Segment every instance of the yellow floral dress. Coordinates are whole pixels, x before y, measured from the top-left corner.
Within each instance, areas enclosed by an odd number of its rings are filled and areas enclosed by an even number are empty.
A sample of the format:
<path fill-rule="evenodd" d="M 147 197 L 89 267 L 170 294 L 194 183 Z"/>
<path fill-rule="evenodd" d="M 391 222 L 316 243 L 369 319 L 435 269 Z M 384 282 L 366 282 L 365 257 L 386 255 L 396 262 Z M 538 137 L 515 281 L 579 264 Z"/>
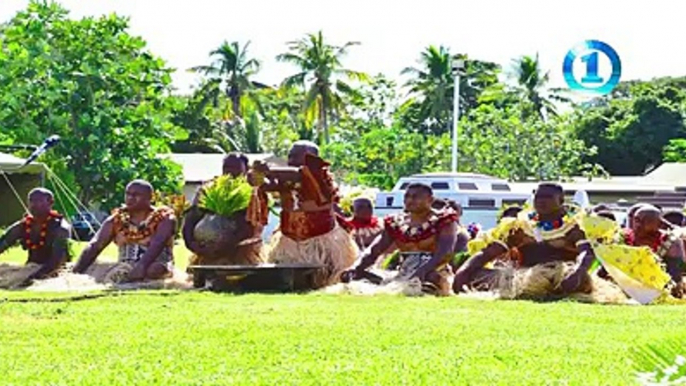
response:
<path fill-rule="evenodd" d="M 484 233 L 478 238 L 469 243 L 469 251 L 470 255 L 477 253 L 493 242 L 506 246 L 508 238 L 517 230 L 523 230 L 526 235 L 534 237 L 538 241 L 548 241 L 563 237 L 566 232 L 576 225 L 584 232 L 586 239 L 591 245 L 597 258 L 624 292 L 642 304 L 661 302 L 679 302 L 669 296 L 664 287 L 670 282 L 670 277 L 660 265 L 660 258 L 648 247 L 637 247 L 629 245 L 623 245 L 620 240 L 620 229 L 616 222 L 602 217 L 591 215 L 579 210 L 576 214 L 570 214 L 565 217 L 565 225 L 557 229 L 547 231 L 536 228 L 536 223 L 529 219 L 530 213 L 521 213 L 518 218 L 505 218 L 492 230 Z"/>

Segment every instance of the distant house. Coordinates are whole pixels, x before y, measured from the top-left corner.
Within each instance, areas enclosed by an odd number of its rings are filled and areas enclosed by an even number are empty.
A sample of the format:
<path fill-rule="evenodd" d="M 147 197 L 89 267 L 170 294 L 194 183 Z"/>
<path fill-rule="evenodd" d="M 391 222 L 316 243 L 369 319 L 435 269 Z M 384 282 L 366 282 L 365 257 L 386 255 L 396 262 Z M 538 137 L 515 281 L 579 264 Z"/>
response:
<path fill-rule="evenodd" d="M 0 153 L 0 201 L 3 205 L 3 209 L 0 212 L 0 227 L 4 227 L 20 219 L 25 214 L 24 205 L 29 191 L 34 188 L 43 186 L 45 177 L 46 169 L 44 165 L 40 163 L 32 163 L 24 167 L 25 160 L 6 153 Z"/>
<path fill-rule="evenodd" d="M 186 154 L 175 153 L 160 156 L 167 158 L 180 165 L 183 169 L 184 183 L 184 194 L 188 200 L 192 199 L 200 185 L 222 174 L 222 164 L 225 154 L 192 153 Z M 246 154 L 251 165 L 256 159 L 273 165 L 286 166 L 287 160 L 278 157 L 271 153 L 261 153 L 259 154 Z"/>

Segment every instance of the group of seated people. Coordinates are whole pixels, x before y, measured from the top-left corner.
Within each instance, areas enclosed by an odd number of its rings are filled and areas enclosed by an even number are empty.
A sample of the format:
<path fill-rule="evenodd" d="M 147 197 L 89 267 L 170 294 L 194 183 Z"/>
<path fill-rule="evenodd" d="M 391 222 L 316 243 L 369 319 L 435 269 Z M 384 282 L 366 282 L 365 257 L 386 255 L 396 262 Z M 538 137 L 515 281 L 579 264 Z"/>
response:
<path fill-rule="evenodd" d="M 504 210 L 496 228 L 485 231 L 460 225 L 461 209 L 455 202 L 436 199 L 430 187 L 417 182 L 405 189 L 404 210 L 381 220 L 374 216 L 372 199 L 361 197 L 353 201 L 352 218 L 346 218 L 341 214 L 338 190 L 329 171 L 329 164 L 320 157 L 318 148 L 310 142 L 298 141 L 290 150 L 287 167 L 276 167 L 257 162 L 250 167 L 244 154 L 230 154 L 224 159 L 223 174 L 245 178 L 254 189 L 249 208 L 240 213 L 247 231 L 243 239 L 259 238 L 267 219 L 267 196 L 276 192 L 281 203 L 280 223 L 265 251 L 265 261 L 276 263 L 316 263 L 320 266 L 313 284 L 317 288 L 360 280 L 382 283 L 382 277 L 374 273 L 382 259 L 395 252 L 397 277 L 403 280 L 418 280 L 426 292 L 445 295 L 470 290 L 491 290 L 497 288 L 505 267 L 521 270 L 550 265 L 564 267 L 564 276 L 554 284 L 554 291 L 560 295 L 593 292 L 592 274 L 613 282 L 622 282 L 620 274 L 651 288 L 669 291 L 673 297 L 682 297 L 686 287 L 682 279 L 685 259 L 682 234 L 678 232 L 684 224 L 684 215 L 675 213 L 663 214 L 659 208 L 645 204 L 637 204 L 628 213 L 628 222 L 623 229 L 615 231 L 597 219 L 616 223 L 608 207 L 599 206 L 585 212 L 565 204 L 561 185 L 541 183 L 535 191 L 532 209 L 514 207 Z M 171 208 L 152 206 L 153 186 L 137 179 L 126 186 L 125 204 L 110 215 L 80 255 L 72 270 L 76 273 L 85 273 L 107 246 L 114 241 L 118 248 L 118 260 L 131 266 L 128 281 L 164 279 L 174 274 L 173 249 L 178 220 Z M 29 214 L 9 228 L 0 239 L 0 253 L 19 243 L 28 253 L 28 262 L 40 267 L 26 281 L 54 276 L 69 259 L 69 225 L 53 208 L 53 194 L 45 189 L 35 189 L 28 196 Z M 182 234 L 187 248 L 197 255 L 216 253 L 194 240 L 193 230 L 202 216 L 197 197 L 185 218 Z M 619 258 L 612 244 L 648 251 L 655 260 Z M 653 271 L 658 265 L 662 272 Z"/>

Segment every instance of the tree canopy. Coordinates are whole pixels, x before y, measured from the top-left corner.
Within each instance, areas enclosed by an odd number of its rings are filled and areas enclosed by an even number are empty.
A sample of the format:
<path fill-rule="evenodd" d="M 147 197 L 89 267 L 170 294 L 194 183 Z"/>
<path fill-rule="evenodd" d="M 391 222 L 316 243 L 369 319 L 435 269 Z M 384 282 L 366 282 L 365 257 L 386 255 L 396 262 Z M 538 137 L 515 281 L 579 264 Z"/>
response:
<path fill-rule="evenodd" d="M 638 175 L 665 162 L 686 162 L 686 77 L 623 82 L 611 94 L 580 105 L 570 104 L 565 91 L 548 87 L 548 75 L 535 54 L 516 57 L 508 68 L 441 46 L 430 45 L 418 54 L 418 63 L 408 65 L 399 81 L 392 80 L 394 74 L 369 75 L 348 68 L 345 55 L 361 43 L 351 42 L 335 45 L 321 31 L 292 39 L 275 59 L 295 65 L 295 71 L 278 86 L 269 87 L 259 80 L 263 59 L 250 55 L 251 43 L 227 39 L 217 43 L 205 63 L 188 70 L 198 73 L 199 86 L 188 95 L 172 95 L 170 67 L 147 49 L 144 39 L 129 34 L 128 19 L 114 15 L 73 19 L 59 4 L 34 1 L 0 27 L 0 144 L 36 144 L 53 134 L 61 135 L 62 143 L 42 159 L 87 202 L 109 209 L 121 202 L 124 185 L 133 178 L 145 178 L 162 192 L 179 192 L 181 181 L 180 167 L 159 156 L 169 152 L 270 152 L 284 157 L 293 141 L 304 139 L 319 141 L 339 180 L 389 189 L 399 177 L 417 173 L 450 169 L 455 74 L 453 68 L 458 59 L 465 63 L 460 73 L 458 142 L 460 171 L 483 173 L 512 180 L 559 179 L 581 175 Z"/>

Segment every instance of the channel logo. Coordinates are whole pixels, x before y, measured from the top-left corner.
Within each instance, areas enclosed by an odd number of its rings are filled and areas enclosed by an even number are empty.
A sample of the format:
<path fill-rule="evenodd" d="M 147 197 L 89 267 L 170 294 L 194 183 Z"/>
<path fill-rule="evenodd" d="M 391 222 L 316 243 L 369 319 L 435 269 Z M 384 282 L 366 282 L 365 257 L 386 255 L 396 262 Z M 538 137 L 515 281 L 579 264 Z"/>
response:
<path fill-rule="evenodd" d="M 596 40 L 587 40 L 575 46 L 567 52 L 563 64 L 563 74 L 566 82 L 570 89 L 581 92 L 589 93 L 597 95 L 605 95 L 609 93 L 616 87 L 620 80 L 621 74 L 621 61 L 618 54 L 609 44 Z"/>

